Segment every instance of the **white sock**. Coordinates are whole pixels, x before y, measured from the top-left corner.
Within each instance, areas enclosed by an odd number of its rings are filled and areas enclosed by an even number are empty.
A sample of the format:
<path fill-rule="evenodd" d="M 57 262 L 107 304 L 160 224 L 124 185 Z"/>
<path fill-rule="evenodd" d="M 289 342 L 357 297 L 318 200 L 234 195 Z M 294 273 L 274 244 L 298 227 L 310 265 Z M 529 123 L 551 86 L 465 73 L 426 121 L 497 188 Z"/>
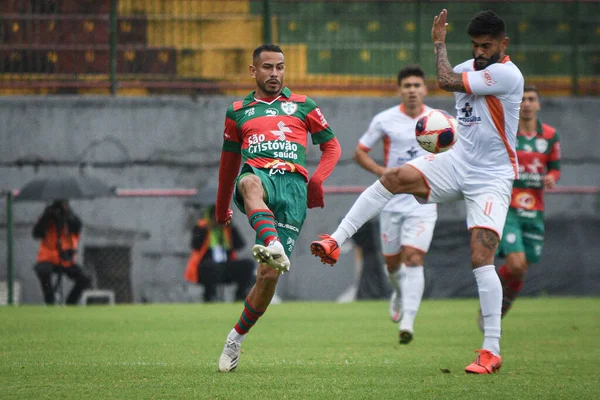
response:
<path fill-rule="evenodd" d="M 390 283 L 392 287 L 396 292 L 398 295 L 401 294 L 401 278 L 400 269 L 390 273 L 386 267 L 386 270 L 388 277 Z"/>
<path fill-rule="evenodd" d="M 247 334 L 242 334 L 244 335 L 239 334 L 235 329 L 232 329 L 227 338 L 235 341 L 239 343 L 242 343 L 244 340 Z"/>
<path fill-rule="evenodd" d="M 400 330 L 407 330 L 414 333 L 414 323 L 423 295 L 425 282 L 424 275 L 424 270 L 423 266 L 412 266 L 408 267 L 403 265 L 401 269 L 402 273 L 401 286 L 403 310 L 403 315 L 400 324 Z"/>
<path fill-rule="evenodd" d="M 500 280 L 493 264 L 473 269 L 476 280 L 479 294 L 480 304 L 484 322 L 484 339 L 482 348 L 490 351 L 496 355 L 500 355 L 501 317 L 501 312 L 503 292 Z"/>
<path fill-rule="evenodd" d="M 348 238 L 353 236 L 359 228 L 372 218 L 380 213 L 381 211 L 394 195 L 384 187 L 378 179 L 377 181 L 365 190 L 355 202 L 342 221 L 335 232 L 330 236 L 341 246 Z"/>

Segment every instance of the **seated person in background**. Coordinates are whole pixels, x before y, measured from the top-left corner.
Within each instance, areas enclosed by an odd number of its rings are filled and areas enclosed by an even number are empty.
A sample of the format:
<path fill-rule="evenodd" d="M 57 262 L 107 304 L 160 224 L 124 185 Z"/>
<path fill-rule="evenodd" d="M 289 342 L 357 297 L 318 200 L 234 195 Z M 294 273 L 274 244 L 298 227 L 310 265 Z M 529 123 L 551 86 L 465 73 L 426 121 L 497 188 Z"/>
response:
<path fill-rule="evenodd" d="M 203 218 L 199 219 L 193 230 L 191 242 L 192 252 L 187 264 L 184 278 L 191 283 L 204 285 L 204 302 L 215 302 L 218 284 L 237 283 L 235 297 L 236 301 L 243 301 L 254 283 L 254 273 L 255 265 L 253 261 L 249 259 L 237 260 L 235 251 L 244 247 L 245 243 L 237 228 L 232 224 L 226 227 L 222 227 L 215 221 L 215 205 L 211 205 L 206 210 Z"/>
<path fill-rule="evenodd" d="M 40 282 L 44 296 L 45 304 L 54 304 L 55 298 L 55 289 L 52 284 L 51 273 L 59 273 L 58 286 L 63 274 L 74 281 L 75 285 L 67 297 L 66 304 L 77 304 L 83 291 L 91 286 L 91 280 L 84 273 L 82 269 L 76 262 L 76 254 L 81 233 L 82 223 L 78 216 L 70 208 L 67 200 L 56 200 L 44 210 L 44 212 L 38 220 L 33 229 L 33 238 L 41 240 L 36 263 L 34 268 Z"/>

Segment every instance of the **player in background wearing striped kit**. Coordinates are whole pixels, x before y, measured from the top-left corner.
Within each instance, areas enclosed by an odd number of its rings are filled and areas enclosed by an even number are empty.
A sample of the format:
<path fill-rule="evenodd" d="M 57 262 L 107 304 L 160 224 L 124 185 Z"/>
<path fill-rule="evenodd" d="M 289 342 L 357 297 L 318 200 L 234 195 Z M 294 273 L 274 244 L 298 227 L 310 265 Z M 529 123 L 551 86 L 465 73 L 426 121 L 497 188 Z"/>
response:
<path fill-rule="evenodd" d="M 522 289 L 526 273 L 530 265 L 539 262 L 544 242 L 544 190 L 554 188 L 560 177 L 560 140 L 555 128 L 541 122 L 538 118 L 540 107 L 540 96 L 536 86 L 529 85 L 524 87 L 524 93 L 521 105 L 516 147 L 519 165 L 519 178 L 514 181 L 513 190 L 502 239 L 499 246 L 498 255 L 506 260 L 506 263 L 499 267 L 498 271 L 503 289 L 502 318 L 504 318 Z M 479 326 L 483 331 L 483 318 L 479 312 Z"/>
<path fill-rule="evenodd" d="M 290 269 L 290 257 L 306 216 L 307 208 L 324 207 L 323 183 L 332 172 L 341 154 L 341 148 L 319 107 L 307 96 L 293 93 L 283 85 L 285 68 L 283 51 L 277 46 L 266 44 L 254 49 L 252 65 L 248 67 L 250 75 L 256 82 L 256 89 L 240 101 L 234 102 L 226 112 L 223 146 L 219 171 L 219 184 L 216 205 L 216 218 L 220 224 L 226 226 L 231 222 L 233 212 L 229 208 L 232 197 L 238 209 L 247 216 L 250 224 L 256 232 L 256 243 L 251 250 L 258 265 L 256 282 L 245 299 L 244 309 L 237 323 L 228 335 L 218 366 L 219 372 L 233 371 L 237 367 L 241 350 L 241 344 L 248 332 L 265 312 L 274 295 L 279 276 Z M 310 178 L 306 168 L 307 138 L 309 134 L 313 144 L 319 145 L 322 153 L 318 166 Z"/>
<path fill-rule="evenodd" d="M 475 15 L 468 27 L 467 32 L 471 40 L 473 58 L 453 68 L 448 59 L 446 44 L 447 10 L 444 9 L 434 20 L 432 30 L 438 84 L 441 89 L 454 92 L 460 139 L 452 149 L 440 154 L 432 154 L 417 158 L 400 167 L 390 169 L 377 181 L 360 195 L 335 232 L 330 235 L 323 235 L 311 244 L 311 252 L 325 263 L 334 264 L 339 256 L 339 247 L 367 221 L 379 213 L 395 194 L 408 193 L 425 202 L 438 203 L 464 199 L 467 213 L 467 226 L 471 233 L 471 265 L 477 285 L 484 326 L 484 341 L 476 360 L 465 368 L 467 373 L 488 374 L 497 372 L 502 364 L 500 353 L 502 286 L 494 265 L 494 257 L 502 234 L 511 196 L 513 181 L 518 175 L 518 168 L 515 144 L 524 83 L 523 75 L 505 52 L 509 42 L 504 21 L 492 11 L 483 11 Z"/>

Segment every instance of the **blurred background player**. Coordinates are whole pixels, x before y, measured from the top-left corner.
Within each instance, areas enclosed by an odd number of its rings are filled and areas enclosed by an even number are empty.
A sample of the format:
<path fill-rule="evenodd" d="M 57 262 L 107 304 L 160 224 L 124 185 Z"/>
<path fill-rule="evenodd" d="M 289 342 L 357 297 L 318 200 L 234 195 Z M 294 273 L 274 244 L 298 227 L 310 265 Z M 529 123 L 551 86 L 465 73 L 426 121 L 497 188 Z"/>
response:
<path fill-rule="evenodd" d="M 412 340 L 414 332 L 414 323 L 423 295 L 425 281 L 423 268 L 425 255 L 430 246 L 437 218 L 437 204 L 420 204 L 411 194 L 397 194 L 389 201 L 379 216 L 381 244 L 390 283 L 393 289 L 389 310 L 392 321 L 399 324 L 399 343 L 406 344 Z M 397 78 L 398 92 L 402 103 L 377 114 L 372 120 L 368 129 L 360 139 L 355 152 L 355 159 L 363 168 L 381 177 L 388 168 L 398 167 L 420 156 L 428 154 L 418 143 L 415 136 L 415 126 L 419 118 L 431 109 L 423 103 L 427 92 L 424 72 L 419 65 L 411 65 L 400 70 Z M 380 165 L 367 154 L 380 139 L 384 141 L 384 166 Z"/>
<path fill-rule="evenodd" d="M 307 208 L 324 207 L 323 183 L 333 170 L 341 154 L 341 148 L 321 111 L 313 100 L 304 95 L 292 93 L 284 84 L 285 63 L 283 53 L 279 46 L 270 44 L 260 46 L 254 50 L 252 63 L 249 67 L 250 76 L 255 79 L 256 89 L 241 101 L 236 101 L 228 108 L 225 121 L 224 140 L 219 172 L 219 182 L 216 207 L 217 221 L 222 225 L 229 225 L 233 213 L 228 207 L 233 196 L 236 205 L 248 218 L 250 224 L 256 232 L 256 244 L 251 251 L 259 264 L 256 281 L 246 299 L 244 309 L 237 323 L 228 335 L 219 363 L 219 372 L 233 371 L 238 365 L 241 344 L 248 332 L 266 310 L 274 295 L 279 276 L 290 269 L 289 259 L 305 219 Z M 309 180 L 306 167 L 307 139 L 309 132 L 313 144 L 318 144 L 322 153 L 318 166 Z"/>
<path fill-rule="evenodd" d="M 560 145 L 559 136 L 555 128 L 541 122 L 537 117 L 540 110 L 540 95 L 535 86 L 529 85 L 524 87 L 524 93 L 521 105 L 516 147 L 519 165 L 519 177 L 514 181 L 511 201 L 498 253 L 502 257 L 506 259 L 506 263 L 499 267 L 498 271 L 503 289 L 502 317 L 504 317 L 521 291 L 526 273 L 530 264 L 539 263 L 544 242 L 544 189 L 554 188 L 560 177 Z M 478 321 L 482 329 L 481 316 Z"/>
<path fill-rule="evenodd" d="M 233 223 L 223 228 L 216 222 L 215 211 L 215 205 L 207 207 L 202 218 L 198 219 L 192 231 L 191 245 L 192 251 L 186 267 L 184 278 L 191 283 L 203 285 L 204 289 L 203 298 L 204 302 L 217 302 L 217 289 L 220 284 L 236 283 L 235 301 L 244 301 L 253 282 L 255 265 L 254 261 L 250 259 L 238 259 L 236 251 L 245 247 L 245 241 Z"/>
<path fill-rule="evenodd" d="M 505 53 L 509 41 L 504 20 L 491 11 L 478 12 L 470 22 L 467 31 L 471 41 L 473 58 L 460 64 L 453 69 L 448 59 L 446 46 L 447 10 L 444 9 L 434 20 L 432 29 L 438 85 L 441 89 L 455 93 L 460 138 L 454 148 L 441 154 L 430 154 L 413 160 L 400 167 L 388 169 L 381 178 L 361 194 L 334 233 L 330 235 L 321 235 L 321 240 L 311 243 L 311 252 L 325 263 L 333 265 L 339 257 L 339 247 L 367 221 L 380 212 L 395 194 L 409 193 L 426 202 L 438 203 L 464 199 L 467 213 L 467 225 L 471 233 L 471 263 L 478 290 L 484 325 L 484 341 L 476 360 L 465 368 L 467 373 L 488 374 L 497 372 L 502 364 L 500 353 L 502 286 L 493 262 L 503 229 L 510 201 L 513 181 L 518 174 L 515 145 L 520 105 L 523 95 L 523 77 L 520 71 Z"/>

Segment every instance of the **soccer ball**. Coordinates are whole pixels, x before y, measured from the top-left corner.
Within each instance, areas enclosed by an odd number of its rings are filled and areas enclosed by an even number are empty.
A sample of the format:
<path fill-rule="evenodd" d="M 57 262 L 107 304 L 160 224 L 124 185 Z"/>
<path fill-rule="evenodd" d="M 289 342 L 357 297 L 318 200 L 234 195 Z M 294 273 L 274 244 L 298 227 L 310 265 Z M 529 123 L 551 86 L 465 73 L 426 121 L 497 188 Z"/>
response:
<path fill-rule="evenodd" d="M 427 151 L 433 153 L 440 153 L 449 150 L 456 142 L 458 138 L 458 125 L 456 119 L 443 110 L 433 109 L 418 119 L 415 129 L 416 138 L 420 146 Z"/>

